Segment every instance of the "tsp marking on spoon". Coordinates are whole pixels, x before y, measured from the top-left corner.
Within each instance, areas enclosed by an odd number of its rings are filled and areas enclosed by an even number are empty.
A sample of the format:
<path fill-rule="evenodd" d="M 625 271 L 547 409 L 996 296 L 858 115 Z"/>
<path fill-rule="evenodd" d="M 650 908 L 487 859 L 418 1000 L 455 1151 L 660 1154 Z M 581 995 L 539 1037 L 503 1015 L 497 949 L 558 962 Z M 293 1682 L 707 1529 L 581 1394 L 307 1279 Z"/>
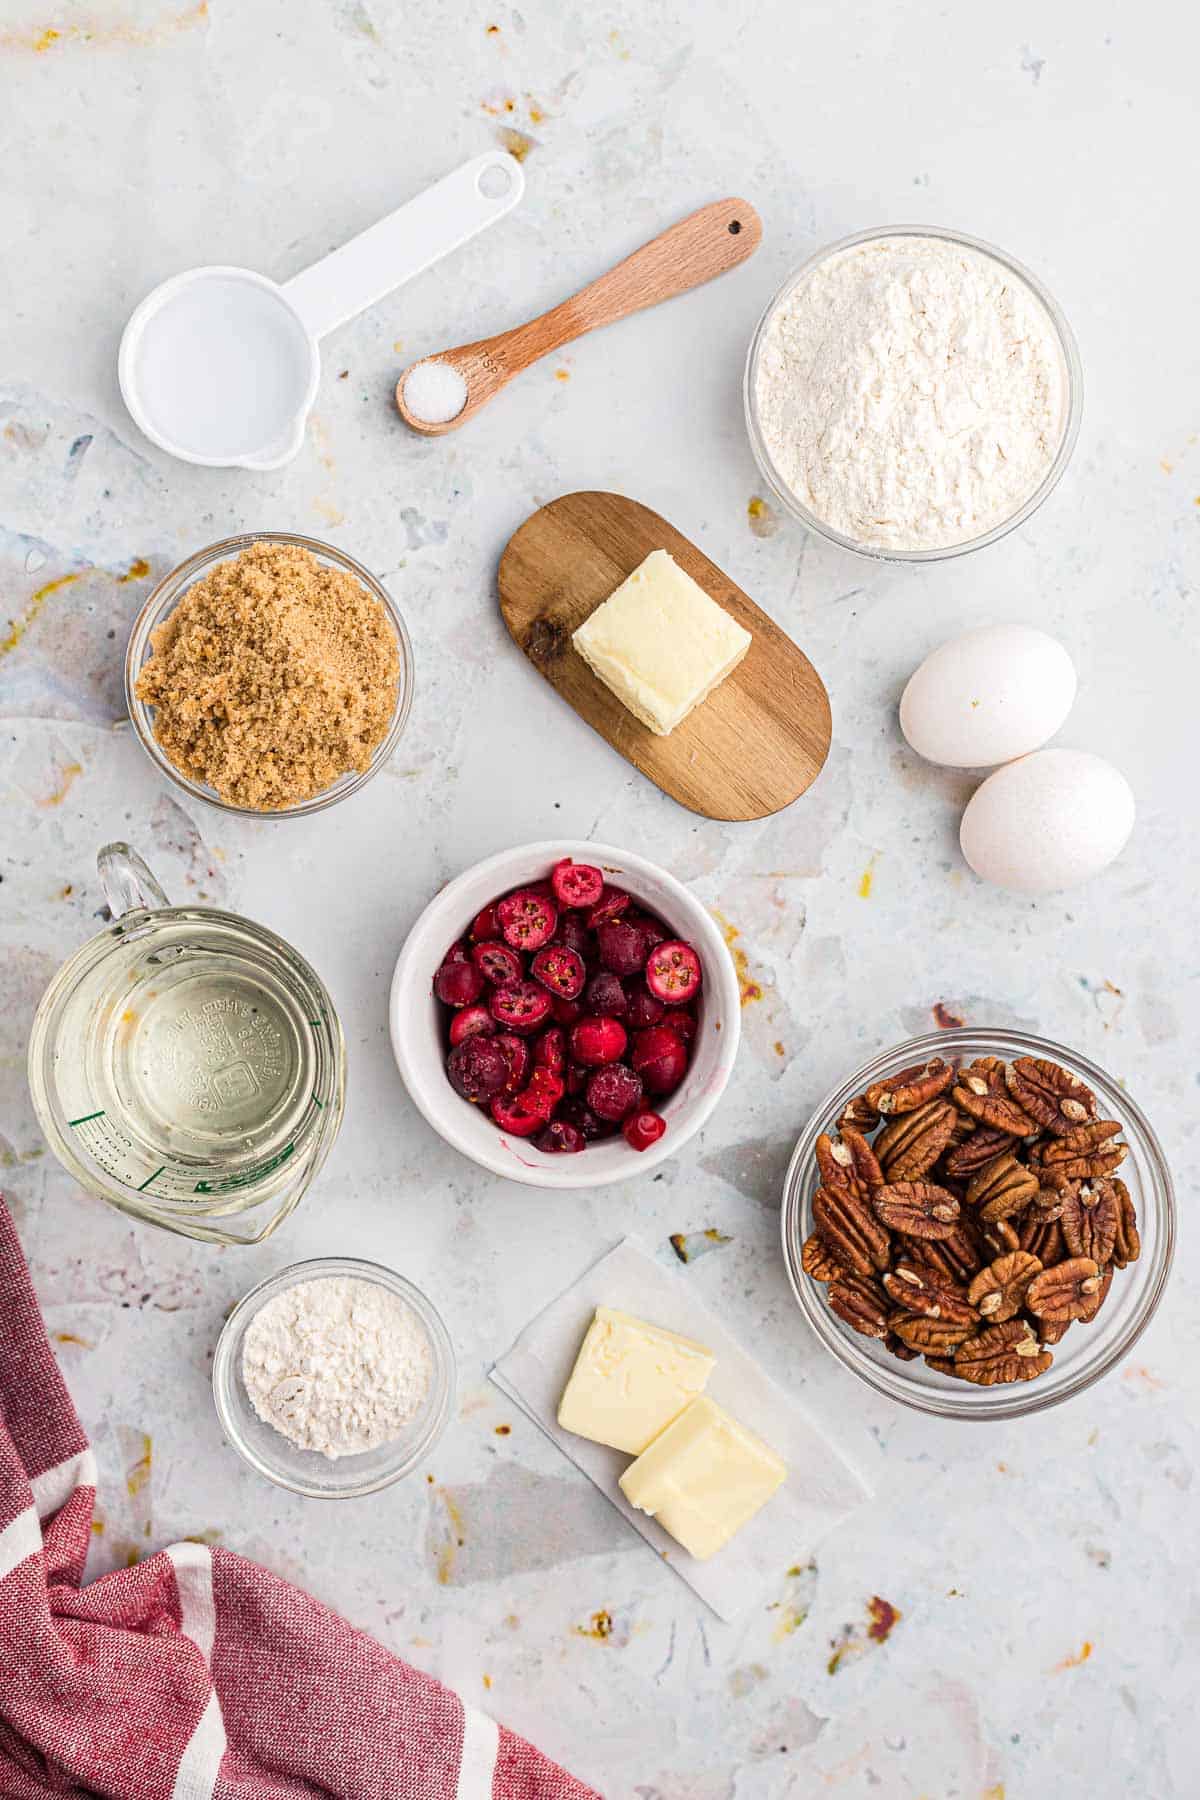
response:
<path fill-rule="evenodd" d="M 440 436 L 463 425 L 519 373 L 549 354 L 586 333 L 701 285 L 747 260 L 761 242 L 762 226 L 758 213 L 744 199 L 728 198 L 703 207 L 638 249 L 612 269 L 546 313 L 504 333 L 435 354 L 409 366 L 396 385 L 396 405 L 402 417 L 412 430 L 427 436 Z"/>

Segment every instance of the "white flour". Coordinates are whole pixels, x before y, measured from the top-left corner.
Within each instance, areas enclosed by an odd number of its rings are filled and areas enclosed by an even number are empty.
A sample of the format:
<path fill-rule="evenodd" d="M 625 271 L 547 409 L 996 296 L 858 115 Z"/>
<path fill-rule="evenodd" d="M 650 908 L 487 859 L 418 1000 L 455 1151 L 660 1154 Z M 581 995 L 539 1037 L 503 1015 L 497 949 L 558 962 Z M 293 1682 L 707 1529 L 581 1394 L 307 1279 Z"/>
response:
<path fill-rule="evenodd" d="M 1030 288 L 994 259 L 938 238 L 895 236 L 852 247 L 819 266 L 782 303 L 768 322 L 757 372 L 756 397 L 765 445 L 784 484 L 821 520 L 859 543 L 911 550 L 952 546 L 980 535 L 1011 516 L 1043 481 L 1061 442 L 1066 410 L 1066 373 L 1052 321 Z"/>
<path fill-rule="evenodd" d="M 405 1301 L 374 1281 L 328 1276 L 299 1284 L 267 1301 L 248 1326 L 243 1342 L 242 1373 L 249 1399 L 259 1416 L 299 1447 L 320 1452 L 331 1459 L 372 1449 L 401 1435 L 417 1415 L 428 1394 L 432 1376 L 432 1352 L 425 1327 Z"/>

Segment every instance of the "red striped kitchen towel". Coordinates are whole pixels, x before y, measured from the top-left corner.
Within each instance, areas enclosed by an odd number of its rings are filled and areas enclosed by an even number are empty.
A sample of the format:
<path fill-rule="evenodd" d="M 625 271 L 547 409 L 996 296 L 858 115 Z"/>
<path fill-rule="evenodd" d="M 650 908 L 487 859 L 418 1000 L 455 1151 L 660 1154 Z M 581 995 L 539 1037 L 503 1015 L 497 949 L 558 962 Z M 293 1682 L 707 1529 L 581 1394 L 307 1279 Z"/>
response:
<path fill-rule="evenodd" d="M 11 1217 L 0 1198 L 0 1793 L 4 1800 L 43 1800 L 46 1795 L 104 1796 L 106 1800 L 566 1800 L 599 1800 L 597 1795 L 513 1734 L 470 1708 L 437 1681 L 407 1665 L 292 1584 L 232 1552 L 185 1542 L 81 1587 L 96 1486 L 96 1465 L 51 1351 Z"/>

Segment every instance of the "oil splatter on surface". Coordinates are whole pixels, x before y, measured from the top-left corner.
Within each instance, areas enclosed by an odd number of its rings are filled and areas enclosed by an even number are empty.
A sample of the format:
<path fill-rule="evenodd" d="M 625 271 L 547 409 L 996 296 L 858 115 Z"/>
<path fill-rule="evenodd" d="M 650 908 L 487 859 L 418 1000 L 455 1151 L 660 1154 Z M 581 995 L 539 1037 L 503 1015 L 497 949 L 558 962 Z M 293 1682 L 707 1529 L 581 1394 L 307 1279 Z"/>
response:
<path fill-rule="evenodd" d="M 1067 1655 L 1056 1664 L 1052 1672 L 1059 1673 L 1080 1667 L 1089 1661 L 1093 1653 L 1094 1645 L 1090 1640 L 1084 1640 L 1078 1651 Z"/>
<path fill-rule="evenodd" d="M 775 510 L 768 501 L 760 496 L 756 495 L 751 497 L 747 505 L 747 517 L 750 529 L 754 536 L 761 539 L 768 539 L 774 537 L 780 527 L 780 520 Z"/>
<path fill-rule="evenodd" d="M 716 908 L 712 908 L 713 915 L 721 929 L 735 966 L 739 986 L 741 1005 L 745 1007 L 764 998 L 762 985 L 752 972 L 747 952 L 739 943 L 742 932 Z"/>
<path fill-rule="evenodd" d="M 727 1245 L 733 1241 L 731 1237 L 714 1228 L 708 1228 L 697 1232 L 672 1234 L 668 1240 L 679 1262 L 686 1264 L 693 1263 L 707 1253 Z"/>
<path fill-rule="evenodd" d="M 865 1624 L 847 1624 L 833 1644 L 827 1667 L 827 1673 L 832 1676 L 838 1673 L 847 1663 L 875 1647 L 886 1643 L 896 1625 L 904 1615 L 891 1603 L 877 1595 L 872 1595 L 867 1603 Z"/>

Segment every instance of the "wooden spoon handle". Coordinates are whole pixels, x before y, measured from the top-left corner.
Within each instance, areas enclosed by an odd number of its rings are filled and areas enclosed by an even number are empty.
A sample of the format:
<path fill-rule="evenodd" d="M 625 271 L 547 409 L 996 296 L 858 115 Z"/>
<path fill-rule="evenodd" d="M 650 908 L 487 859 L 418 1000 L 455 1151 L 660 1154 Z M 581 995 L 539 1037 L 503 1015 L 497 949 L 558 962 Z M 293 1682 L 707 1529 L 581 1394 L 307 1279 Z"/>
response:
<path fill-rule="evenodd" d="M 408 371 L 397 382 L 396 403 L 403 418 L 415 430 L 427 436 L 439 436 L 462 425 L 516 375 L 556 349 L 590 331 L 702 284 L 746 261 L 761 241 L 762 225 L 756 210 L 741 198 L 728 198 L 703 207 L 638 249 L 612 269 L 547 312 L 511 330 L 439 353 L 423 360 L 450 365 L 462 375 L 467 387 L 467 400 L 461 411 L 448 421 L 427 421 L 412 413 L 403 398 Z"/>
<path fill-rule="evenodd" d="M 531 362 L 583 334 L 699 286 L 744 262 L 757 248 L 762 236 L 762 223 L 755 209 L 742 199 L 730 198 L 705 206 L 648 242 L 606 273 L 546 313 L 516 330 L 534 353 L 527 358 Z"/>

